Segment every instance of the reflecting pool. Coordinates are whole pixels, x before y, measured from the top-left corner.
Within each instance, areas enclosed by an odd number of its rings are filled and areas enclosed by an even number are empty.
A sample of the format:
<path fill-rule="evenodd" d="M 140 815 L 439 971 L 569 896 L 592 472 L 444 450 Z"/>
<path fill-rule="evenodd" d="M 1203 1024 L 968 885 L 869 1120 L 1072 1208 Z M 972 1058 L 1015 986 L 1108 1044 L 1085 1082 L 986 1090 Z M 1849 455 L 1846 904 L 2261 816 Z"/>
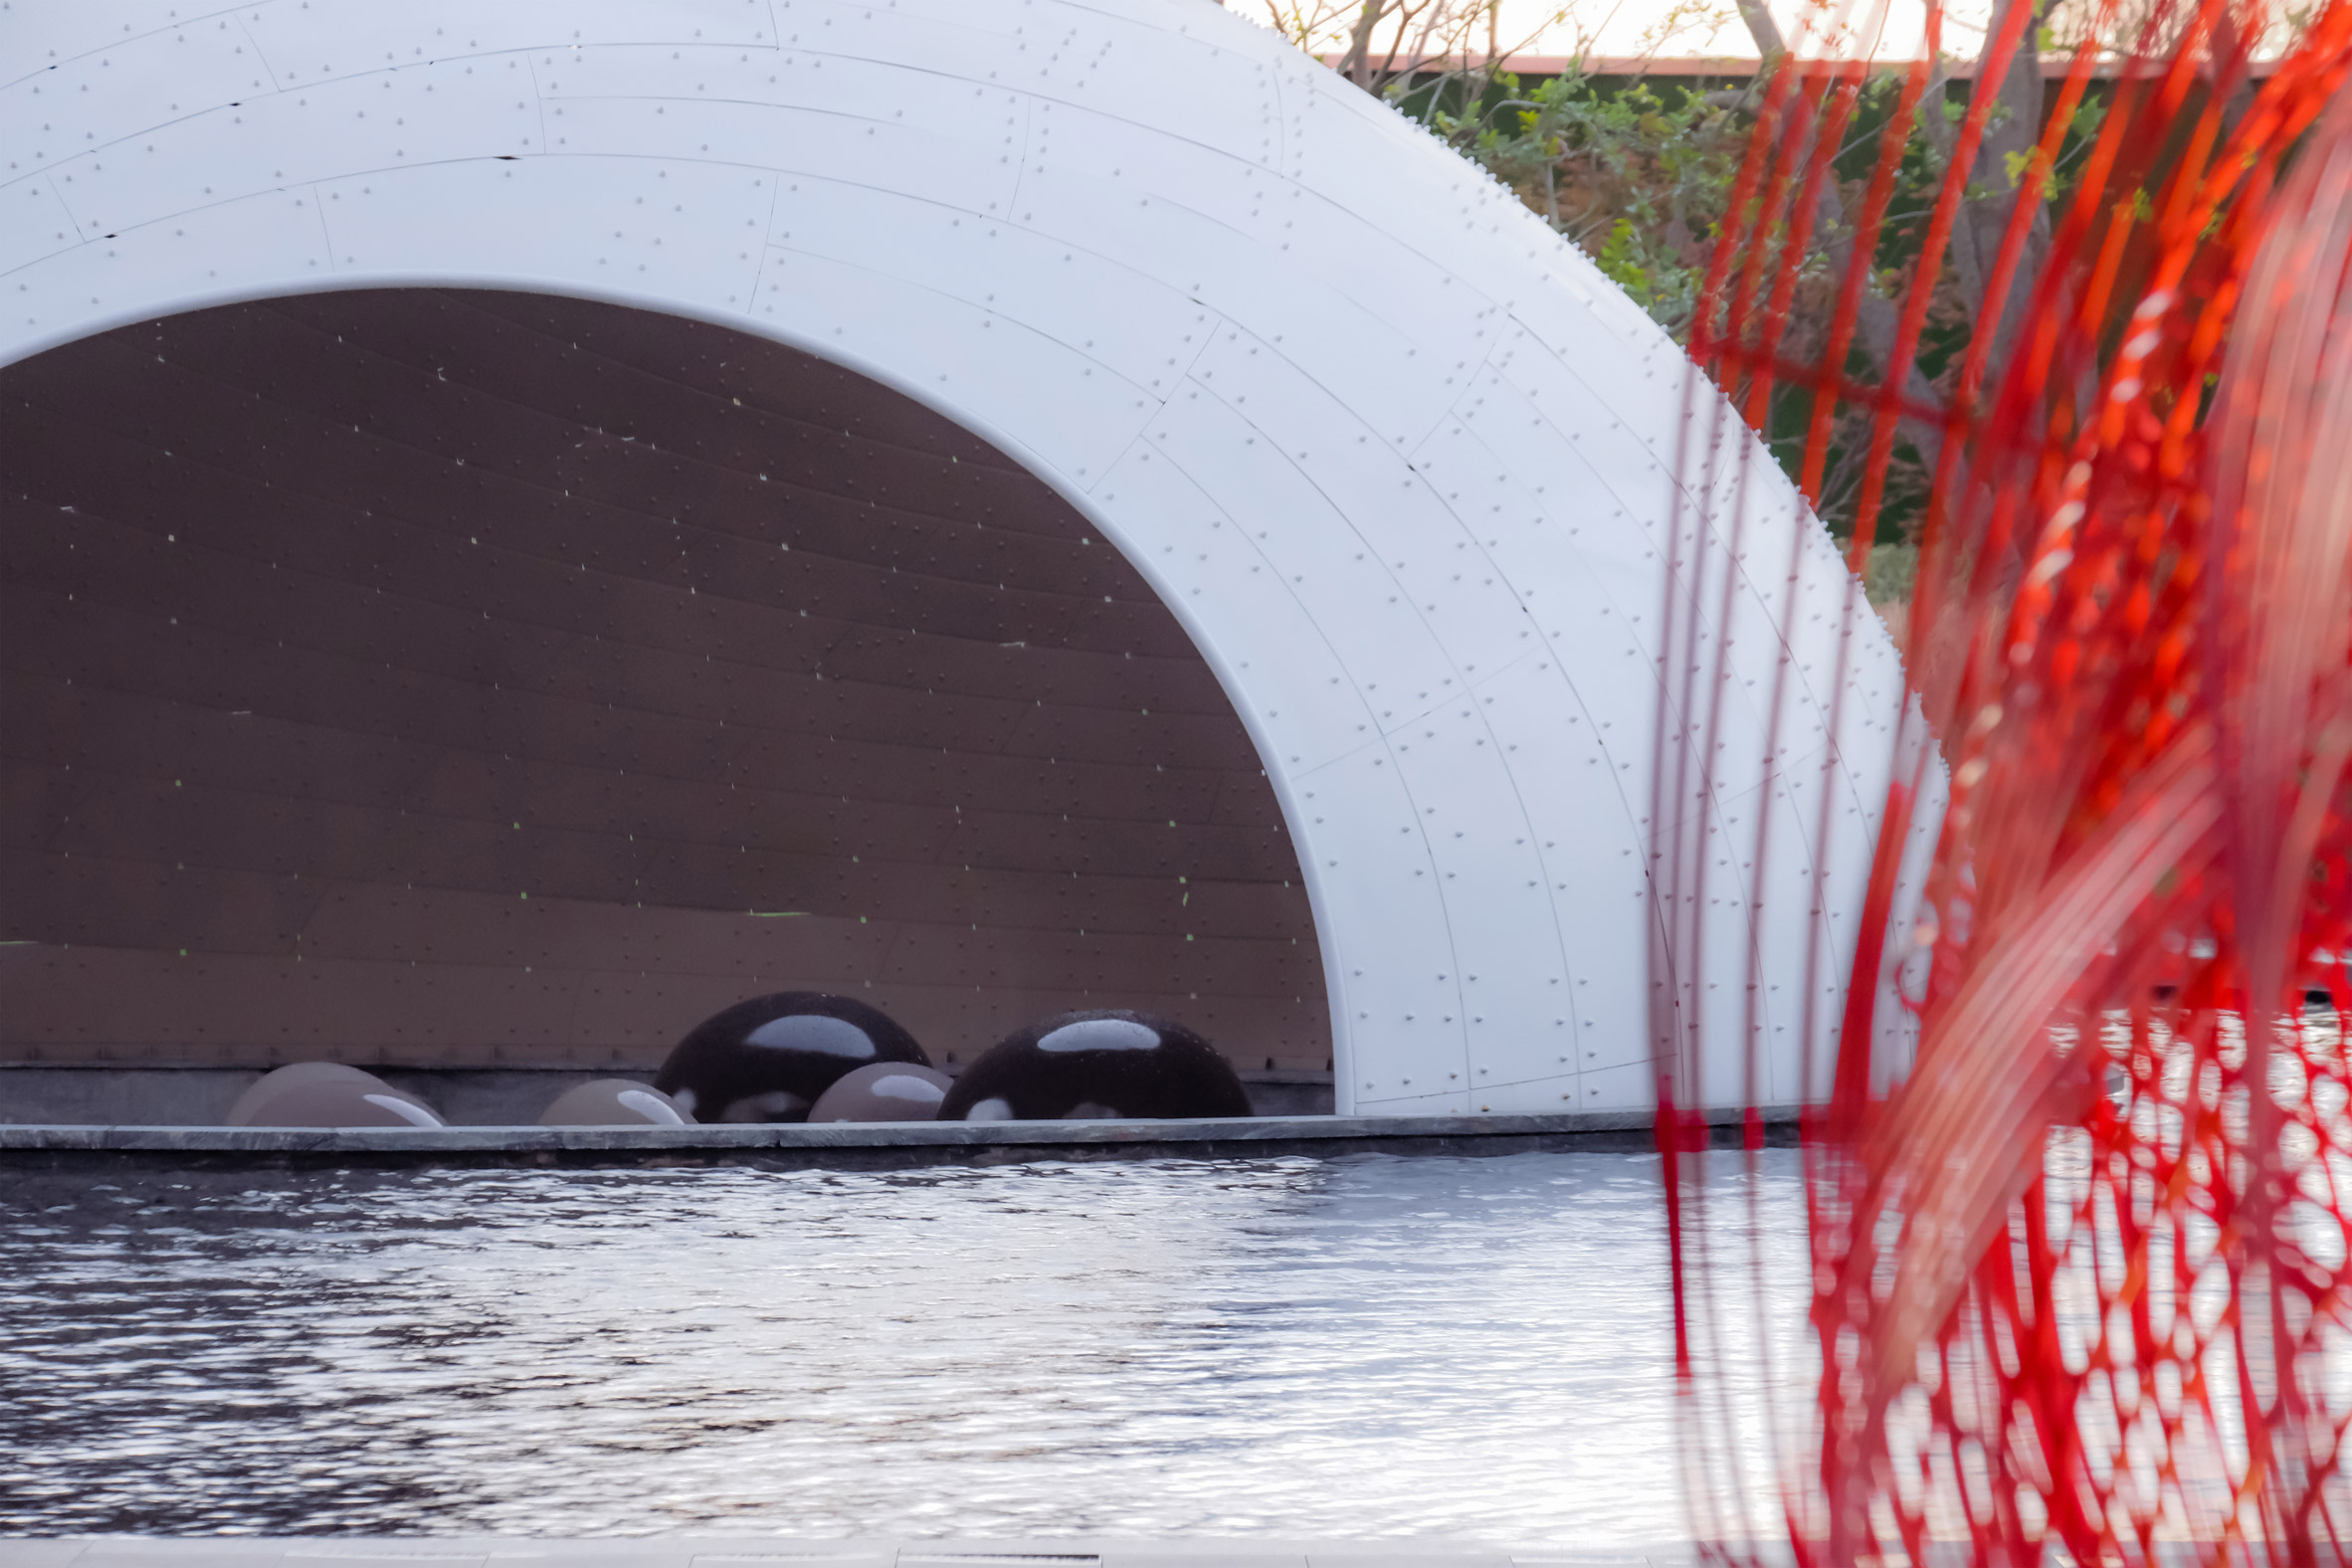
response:
<path fill-rule="evenodd" d="M 1674 1473 L 1666 1253 L 1655 1158 L 1613 1152 L 1506 1156 L 1059 1163 L 879 1172 L 439 1170 L 60 1177 L 11 1174 L 0 1185 L 0 1531 L 649 1533 L 769 1530 L 794 1535 L 1443 1535 L 1585 1545 L 1675 1540 L 1686 1528 Z M 1774 1150 L 1736 1215 L 1790 1265 L 1803 1255 L 1795 1161 Z M 1790 1325 L 1801 1303 L 1779 1294 L 1758 1315 Z"/>

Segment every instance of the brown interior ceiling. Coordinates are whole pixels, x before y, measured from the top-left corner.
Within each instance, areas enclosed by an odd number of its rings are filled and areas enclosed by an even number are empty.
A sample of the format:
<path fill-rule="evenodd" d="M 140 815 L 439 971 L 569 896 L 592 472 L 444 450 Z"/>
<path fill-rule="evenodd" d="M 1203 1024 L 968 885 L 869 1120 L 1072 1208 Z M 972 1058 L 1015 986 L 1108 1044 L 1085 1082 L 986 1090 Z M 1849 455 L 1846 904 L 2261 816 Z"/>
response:
<path fill-rule="evenodd" d="M 851 371 L 726 329 L 608 305 L 522 294 L 374 290 L 210 309 L 76 342 L 0 372 L 0 1061 L 263 1065 L 321 1057 L 362 1065 L 653 1066 L 696 1020 L 742 997 L 796 987 L 853 993 L 898 1016 L 937 1057 L 970 1055 L 1023 1022 L 1076 1006 L 1135 1006 L 1188 1020 L 1244 1066 L 1326 1067 L 1329 1033 L 1319 958 L 1292 848 L 1247 733 L 1187 636 L 1127 561 L 1028 472 L 948 421 Z"/>

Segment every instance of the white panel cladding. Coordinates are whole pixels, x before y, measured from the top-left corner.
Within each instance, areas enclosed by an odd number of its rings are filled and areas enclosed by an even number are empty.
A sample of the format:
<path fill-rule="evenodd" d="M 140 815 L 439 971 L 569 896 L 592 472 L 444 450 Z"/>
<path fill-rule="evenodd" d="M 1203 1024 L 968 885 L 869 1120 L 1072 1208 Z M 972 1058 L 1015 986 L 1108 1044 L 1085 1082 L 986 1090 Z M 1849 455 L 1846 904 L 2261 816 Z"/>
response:
<path fill-rule="evenodd" d="M 235 99 L 272 94 L 277 85 L 234 16 L 220 15 L 181 23 L 58 65 L 0 87 L 0 146 L 21 169 L 43 169 L 156 127 L 158 101 L 166 114 L 190 113 Z M 16 61 L 0 56 L 0 76 L 10 73 Z"/>
<path fill-rule="evenodd" d="M 539 133 L 539 108 L 522 56 L 511 55 L 426 65 L 222 104 L 70 160 L 51 172 L 86 234 L 133 227 L 220 201 L 339 176 L 353 167 L 392 170 L 451 160 L 529 154 Z"/>
<path fill-rule="evenodd" d="M 163 300 L 201 296 L 220 289 L 224 273 L 257 292 L 294 292 L 321 287 L 333 274 L 326 236 L 321 226 L 313 189 L 269 192 L 191 211 L 70 248 L 0 276 L 0 323 L 27 335 L 47 330 L 61 337 L 77 336 L 76 323 L 113 324 L 130 317 L 163 313 Z"/>
<path fill-rule="evenodd" d="M 1434 634 L 1386 563 L 1279 447 L 1204 386 L 1188 385 L 1155 416 L 1149 427 L 1151 440 L 1250 535 L 1346 668 L 1370 723 L 1384 730 L 1424 709 L 1454 677 Z M 1318 766 L 1325 758 L 1308 754 L 1278 759 L 1294 769 Z"/>
<path fill-rule="evenodd" d="M 1203 34 L 1172 34 L 1164 25 L 1076 6 L 1060 6 L 1047 24 L 1021 32 L 1017 58 L 999 79 L 1039 99 L 1042 124 L 1050 111 L 1091 109 L 1149 129 L 1162 140 L 1178 139 L 1269 168 L 1276 164 L 1281 144 L 1274 68 L 1261 51 L 1223 47 Z"/>
<path fill-rule="evenodd" d="M 0 85 L 12 85 L 50 70 L 61 70 L 89 57 L 106 54 L 159 33 L 175 33 L 195 24 L 232 26 L 236 9 L 216 3 L 189 5 L 186 0 L 114 0 L 111 4 L 35 6 L 19 3 L 0 9 Z"/>
<path fill-rule="evenodd" d="M 1825 1046 L 1834 1033 L 1844 1001 L 1843 979 L 1856 948 L 1859 922 L 1871 866 L 1866 835 L 1874 833 L 1878 796 L 1865 807 L 1841 768 L 1822 766 L 1818 752 L 1775 772 L 1774 785 L 1790 825 L 1776 824 L 1776 840 L 1790 834 L 1800 835 L 1813 852 L 1812 876 L 1803 883 L 1804 910 L 1822 910 L 1813 933 L 1821 962 L 1810 975 L 1793 963 L 1767 982 L 1781 986 L 1797 1005 L 1790 1012 L 1799 1015 L 1808 1001 L 1815 1010 L 1816 1046 Z M 1790 900 L 1793 914 L 1797 885 L 1774 890 Z M 1791 1028 L 1790 1037 L 1801 1044 L 1799 1029 Z M 1825 803 L 1828 841 L 1822 839 Z"/>
<path fill-rule="evenodd" d="M 1685 818 L 1686 845 L 1697 871 L 1676 896 L 1684 905 L 1673 928 L 1681 938 L 1668 963 L 1678 1011 L 1686 1021 L 1694 1011 L 1702 1026 L 1696 1058 L 1685 1058 L 1684 1092 L 1705 1103 L 1737 1103 L 1748 1100 L 1744 1044 L 1748 1037 L 1746 959 L 1760 929 L 1748 916 L 1753 880 L 1754 817 L 1764 800 L 1760 786 L 1716 800 L 1714 808 Z M 1768 1065 L 1752 1098 L 1762 1102 L 1772 1075 Z M 1619 1052 L 1620 1062 L 1639 1059 L 1637 1054 Z"/>
<path fill-rule="evenodd" d="M 1588 352 L 1563 353 L 1523 332 L 1508 334 L 1491 361 L 1501 382 L 1519 394 L 1556 439 L 1563 439 L 1590 477 L 1622 507 L 1651 550 L 1663 548 L 1676 490 L 1667 464 L 1672 461 L 1672 446 L 1661 439 L 1666 455 L 1663 460 L 1638 433 L 1630 431 L 1620 411 L 1627 381 L 1639 373 L 1634 357 L 1605 343 Z"/>
<path fill-rule="evenodd" d="M 1521 1069 L 1545 1075 L 1581 1074 L 1633 1055 L 1647 1060 L 1647 1009 L 1639 988 L 1624 985 L 1624 976 L 1640 973 L 1649 956 L 1649 910 L 1640 816 L 1647 811 L 1648 756 L 1622 772 L 1559 663 L 1547 653 L 1512 665 L 1475 688 L 1523 810 L 1541 883 L 1559 946 L 1558 985 L 1547 974 L 1541 1001 L 1516 1027 L 1541 1040 L 1542 1050 L 1521 1052 Z M 1548 1098 L 1542 1108 L 1566 1108 Z M 1579 1086 L 1574 1104 L 1588 1098 Z"/>
<path fill-rule="evenodd" d="M 1377 440 L 1337 397 L 1273 348 L 1230 326 L 1216 334 L 1192 372 L 1204 386 L 1226 398 L 1344 516 L 1448 654 L 1456 669 L 1420 699 L 1441 702 L 1454 686 L 1528 651 L 1534 643 L 1533 629 L 1470 532 L 1410 464 Z M 1410 709 L 1399 709 L 1398 722 L 1412 715 Z"/>
<path fill-rule="evenodd" d="M 1588 1072 L 1583 1078 L 1586 1109 L 1647 1108 L 1655 1104 L 1659 1078 L 1657 1066 L 1649 1061 L 1617 1068 Z"/>
<path fill-rule="evenodd" d="M 812 61 L 868 61 L 929 72 L 944 85 L 957 82 L 986 83 L 993 89 L 1016 90 L 1011 77 L 1025 53 L 1030 18 L 1025 7 L 994 4 L 968 6 L 952 3 L 868 5 L 855 0 L 773 0 L 779 56 L 788 63 Z"/>
<path fill-rule="evenodd" d="M 1949 782 L 1917 701 L 1908 703 L 1900 733 L 1890 759 L 1890 772 L 1916 794 L 1910 809 L 1916 822 L 1927 826 L 1907 833 L 1896 872 L 1878 983 L 1872 1053 L 1874 1089 L 1884 1091 L 1909 1074 L 1916 1058 L 1920 1020 L 1911 1009 L 1924 996 L 1929 950 L 1920 942 L 1919 913 L 1941 824 L 1949 802 Z M 1792 1071 L 1785 1098 L 1813 1097 L 1807 1079 Z M 1816 1053 L 1826 1063 L 1828 1054 Z"/>
<path fill-rule="evenodd" d="M 1806 1047 L 1806 1001 L 1809 993 L 1817 1004 L 1811 1016 L 1812 1048 L 1819 1060 L 1827 1061 L 1837 1022 L 1836 1007 L 1822 1008 L 1820 1002 L 1843 1000 L 1826 946 L 1807 960 L 1820 927 L 1813 921 L 1782 918 L 1758 922 L 1755 938 L 1763 952 L 1764 989 L 1760 995 L 1772 1074 L 1768 1099 L 1780 1104 L 1800 1100 L 1799 1079 Z M 1820 780 L 1825 753 L 1820 751 L 1781 762 L 1769 786 L 1769 799 L 1754 795 L 1741 798 L 1731 814 L 1750 827 L 1761 813 L 1768 829 L 1760 845 L 1750 838 L 1742 847 L 1760 854 L 1763 862 L 1752 874 L 1753 895 L 1760 907 L 1771 910 L 1810 909 L 1818 895 L 1812 812 L 1818 797 L 1808 797 L 1792 787 L 1793 779 Z"/>
<path fill-rule="evenodd" d="M 1371 1113 L 1467 1110 L 1471 1102 L 1466 1080 L 1470 1071 L 1458 953 L 1423 813 L 1387 742 L 1381 739 L 1294 780 L 1302 868 L 1318 884 L 1318 937 L 1327 948 L 1326 969 L 1337 981 L 1333 1012 L 1343 1015 L 1349 1049 L 1338 1064 L 1350 1076 L 1338 1081 L 1339 1103 Z"/>
<path fill-rule="evenodd" d="M 492 159 L 361 174 L 319 186 L 326 230 L 333 236 L 335 271 L 345 279 L 398 275 L 433 281 L 529 276 L 545 279 L 549 288 L 672 297 L 697 311 L 741 312 L 750 305 L 764 251 L 759 242 L 773 204 L 777 175 L 748 169 L 639 158 Z M 455 202 L 476 213 L 463 265 L 454 265 L 435 216 Z"/>
<path fill-rule="evenodd" d="M 1061 176 L 1075 176 L 1107 205 L 1141 207 L 1143 197 L 1155 190 L 1181 190 L 1177 206 L 1252 243 L 1276 252 L 1295 227 L 1291 205 L 1304 197 L 1302 190 L 1264 163 L 1162 133 L 1119 115 L 1065 102 L 1035 101 L 1022 180 L 1022 223 L 1053 229 L 1046 200 Z"/>
<path fill-rule="evenodd" d="M 1292 588 L 1246 530 L 1227 516 L 1178 464 L 1149 444 L 1139 443 L 1118 463 L 1095 493 L 1104 514 L 1116 518 L 1130 557 L 1194 632 L 1227 652 L 1227 677 L 1238 707 L 1254 717 L 1261 744 L 1294 771 L 1308 769 L 1363 744 L 1371 732 L 1370 716 L 1340 658 L 1322 636 L 1316 619 L 1302 610 Z"/>
<path fill-rule="evenodd" d="M 383 5 L 271 0 L 238 8 L 235 14 L 265 55 L 281 87 L 295 87 L 417 62 L 471 57 L 512 50 L 592 43 L 732 44 L 765 48 L 773 46 L 774 17 L 768 0 L 637 0 L 633 3 L 580 4 L 573 0 L 504 0 L 490 6 L 475 0 L 409 0 Z"/>
<path fill-rule="evenodd" d="M 1426 357 L 1396 326 L 1360 306 L 1280 249 L 1280 242 L 1240 231 L 1194 208 L 1191 187 L 1179 199 L 1131 185 L 1127 173 L 1098 175 L 1061 165 L 1052 158 L 1024 173 L 1017 214 L 1022 225 L 1067 242 L 1086 245 L 1138 271 L 1154 274 L 1348 397 L 1351 413 L 1377 436 L 1401 447 L 1442 413 L 1452 389 L 1430 386 L 1419 378 Z M 1246 177 L 1238 165 L 1227 165 L 1229 175 Z"/>
<path fill-rule="evenodd" d="M 1662 634 L 1671 519 L 1711 530 L 1710 571 L 1679 590 L 1729 672 L 1716 724 L 1684 738 L 1712 752 L 1715 789 L 1668 803 L 1711 854 L 1703 971 L 1679 953 L 1675 973 L 1726 1048 L 1746 1024 L 1745 947 L 1764 952 L 1772 1098 L 1799 1093 L 1798 1033 L 1810 998 L 1817 1035 L 1836 1020 L 1839 955 L 1852 949 L 1902 689 L 1894 656 L 1826 535 L 1718 399 L 1703 412 L 1732 442 L 1686 441 L 1682 357 L 1662 330 L 1503 190 L 1373 100 L 1209 0 L 257 0 L 230 13 L 120 0 L 15 0 L 0 31 L 0 361 L 141 316 L 307 288 L 456 284 L 577 294 L 737 324 L 811 349 L 910 392 L 1014 454 L 1087 512 L 1171 603 L 1249 722 L 1290 819 L 1329 972 L 1342 1110 L 1641 1108 L 1653 1095 L 1646 850 L 1659 704 L 1681 691 Z M 1708 1065 L 1715 1098 L 1738 1096 L 1726 1061 Z"/>
<path fill-rule="evenodd" d="M 757 317 L 763 323 L 808 343 L 891 367 L 926 395 L 988 423 L 1012 415 L 997 428 L 1020 431 L 1026 451 L 1078 486 L 1091 487 L 1137 435 L 1156 403 L 1147 393 L 1093 358 L 1006 317 L 868 268 L 772 247 L 759 288 Z"/>
<path fill-rule="evenodd" d="M 35 173 L 0 186 L 0 276 L 80 243 L 81 233 L 46 173 Z"/>
<path fill-rule="evenodd" d="M 1468 688 L 1390 735 L 1390 750 L 1413 798 L 1457 957 L 1470 1111 L 1557 1111 L 1576 1103 L 1574 1070 L 1539 1049 L 1567 1030 L 1557 1023 L 1565 959 L 1551 890 L 1546 884 L 1542 847 L 1501 742 L 1486 720 L 1495 695 Z"/>
<path fill-rule="evenodd" d="M 1019 175 L 1010 150 L 1025 105 L 1005 105 L 1001 94 L 979 95 L 996 100 L 992 138 L 970 136 L 972 114 L 959 92 L 960 126 L 925 123 L 940 108 L 911 120 L 884 107 L 925 92 L 929 84 L 916 74 L 862 62 L 770 63 L 765 99 L 574 93 L 581 71 L 560 62 L 538 67 L 558 83 L 545 99 L 546 132 L 556 153 L 671 156 L 776 168 L 901 192 L 997 217 L 1009 203 Z M 608 68 L 627 64 L 611 50 L 588 55 Z M 642 51 L 657 58 L 674 52 Z"/>
<path fill-rule="evenodd" d="M 882 270 L 938 294 L 1007 318 L 1097 361 L 1155 397 L 1165 397 L 1208 341 L 1214 315 L 1177 290 L 1076 244 L 1053 240 L 1016 225 L 975 218 L 966 210 L 844 182 L 796 176 L 785 181 L 777 202 L 770 238 L 778 248 Z M 1093 302 L 1114 294 L 1128 302 L 1120 316 L 1106 321 Z"/>

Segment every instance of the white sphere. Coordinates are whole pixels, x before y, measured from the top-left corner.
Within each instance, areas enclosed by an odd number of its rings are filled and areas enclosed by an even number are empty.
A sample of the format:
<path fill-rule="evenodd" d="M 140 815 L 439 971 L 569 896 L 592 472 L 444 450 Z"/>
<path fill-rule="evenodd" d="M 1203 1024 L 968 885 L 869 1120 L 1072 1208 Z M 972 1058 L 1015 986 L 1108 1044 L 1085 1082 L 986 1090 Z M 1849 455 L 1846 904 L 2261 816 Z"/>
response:
<path fill-rule="evenodd" d="M 289 1065 L 267 1074 L 241 1095 L 228 1114 L 227 1125 L 277 1127 L 438 1127 L 445 1124 L 439 1114 L 417 1096 L 395 1088 L 369 1073 L 339 1064 L 311 1062 Z"/>
<path fill-rule="evenodd" d="M 541 1126 L 686 1125 L 688 1121 L 669 1095 L 644 1082 L 620 1078 L 601 1078 L 578 1084 L 559 1095 L 538 1118 Z"/>

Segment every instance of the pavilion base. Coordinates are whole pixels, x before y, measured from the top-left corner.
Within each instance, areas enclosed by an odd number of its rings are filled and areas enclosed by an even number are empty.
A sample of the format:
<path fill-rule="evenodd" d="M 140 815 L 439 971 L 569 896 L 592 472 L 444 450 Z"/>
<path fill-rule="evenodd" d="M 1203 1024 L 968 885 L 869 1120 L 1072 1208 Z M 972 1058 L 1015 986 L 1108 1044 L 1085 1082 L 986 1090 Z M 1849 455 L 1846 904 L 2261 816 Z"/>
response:
<path fill-rule="evenodd" d="M 877 1167 L 1123 1158 L 1200 1159 L 1366 1153 L 1487 1155 L 1547 1150 L 1626 1150 L 1655 1148 L 1654 1117 L 1646 1110 L 1479 1116 L 1273 1116 L 1205 1119 L 701 1125 L 683 1127 L 490 1127 L 308 1129 L 110 1125 L 0 1125 L 0 1168 L 68 1171 L 99 1165 L 685 1165 L 743 1164 L 771 1167 Z M 1770 1110 L 1760 1130 L 1769 1144 L 1794 1142 L 1795 1110 Z M 1741 1113 L 1727 1110 L 1710 1126 L 1715 1144 L 1736 1145 L 1744 1136 Z"/>

